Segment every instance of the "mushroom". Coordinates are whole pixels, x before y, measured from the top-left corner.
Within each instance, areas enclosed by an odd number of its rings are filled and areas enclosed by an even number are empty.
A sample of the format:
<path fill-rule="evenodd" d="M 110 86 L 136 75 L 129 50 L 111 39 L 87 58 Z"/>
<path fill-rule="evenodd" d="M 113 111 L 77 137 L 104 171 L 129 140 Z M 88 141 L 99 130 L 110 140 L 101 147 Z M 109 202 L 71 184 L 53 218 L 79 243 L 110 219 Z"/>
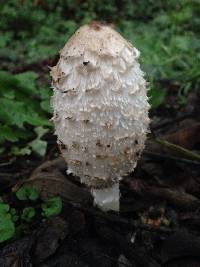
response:
<path fill-rule="evenodd" d="M 55 126 L 55 133 L 58 138 L 58 142 L 62 154 L 68 165 L 68 172 L 80 177 L 82 183 L 86 184 L 91 190 L 95 204 L 105 211 L 110 210 L 118 211 L 120 195 L 119 186 L 119 181 L 126 175 L 133 171 L 136 165 L 144 146 L 149 125 L 149 119 L 148 114 L 149 106 L 148 102 L 146 81 L 138 63 L 139 51 L 134 47 L 110 26 L 95 22 L 93 22 L 78 29 L 66 44 L 60 53 L 60 58 L 56 66 L 51 69 L 52 83 L 54 93 L 52 99 L 52 103 L 54 111 L 53 119 Z"/>

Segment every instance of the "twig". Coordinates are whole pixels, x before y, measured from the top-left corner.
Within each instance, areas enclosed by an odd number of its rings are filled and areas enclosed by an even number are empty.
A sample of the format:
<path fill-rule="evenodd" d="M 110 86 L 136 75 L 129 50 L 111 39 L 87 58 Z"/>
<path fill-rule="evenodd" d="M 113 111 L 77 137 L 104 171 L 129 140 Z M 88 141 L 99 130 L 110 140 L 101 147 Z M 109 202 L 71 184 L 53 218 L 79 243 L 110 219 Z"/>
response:
<path fill-rule="evenodd" d="M 172 205 L 177 207 L 181 209 L 196 209 L 200 204 L 200 200 L 196 197 L 188 193 L 176 190 L 177 189 L 172 189 L 164 187 L 148 186 L 147 185 L 143 193 L 143 194 L 148 195 L 165 200 Z"/>
<path fill-rule="evenodd" d="M 159 159 L 167 159 L 180 162 L 193 165 L 200 165 L 200 162 L 199 161 L 191 160 L 187 159 L 174 156 L 167 154 L 163 154 L 155 152 L 150 152 L 152 151 L 145 150 L 143 153 L 144 155 L 149 156 L 155 157 Z"/>
<path fill-rule="evenodd" d="M 16 160 L 16 157 L 12 157 L 14 158 L 10 158 L 8 162 L 6 162 L 0 163 L 0 168 L 5 166 L 10 165 Z"/>
<path fill-rule="evenodd" d="M 198 161 L 200 161 L 200 156 L 199 154 L 187 149 L 164 140 L 158 139 L 154 139 L 156 140 L 152 140 L 155 142 L 175 152 L 183 156 L 184 158 L 193 160 Z"/>

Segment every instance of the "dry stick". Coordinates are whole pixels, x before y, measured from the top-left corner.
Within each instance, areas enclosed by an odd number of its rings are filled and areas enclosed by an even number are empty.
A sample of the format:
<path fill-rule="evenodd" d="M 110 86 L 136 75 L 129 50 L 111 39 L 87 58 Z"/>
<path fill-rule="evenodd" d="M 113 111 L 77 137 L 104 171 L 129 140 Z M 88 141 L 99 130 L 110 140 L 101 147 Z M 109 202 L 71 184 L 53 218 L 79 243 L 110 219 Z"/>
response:
<path fill-rule="evenodd" d="M 199 154 L 187 149 L 164 140 L 158 139 L 154 139 L 156 140 L 152 140 L 155 142 L 175 152 L 178 154 L 182 155 L 184 158 L 193 160 L 198 161 L 200 162 L 200 156 Z"/>
<path fill-rule="evenodd" d="M 194 209 L 198 208 L 200 204 L 200 200 L 196 197 L 188 193 L 179 191 L 177 190 L 164 187 L 148 186 L 147 186 L 145 191 L 144 194 L 146 195 L 150 195 L 156 198 L 160 198 L 167 201 L 168 202 L 172 205 L 183 209 Z"/>
<path fill-rule="evenodd" d="M 186 163 L 184 164 L 200 165 L 200 162 L 198 161 L 191 160 L 187 159 L 174 156 L 167 154 L 163 154 L 155 152 L 152 152 L 148 150 L 146 150 L 142 153 L 147 156 L 148 156 L 152 157 L 150 156 L 160 159 L 167 159 L 179 162 Z"/>
<path fill-rule="evenodd" d="M 186 192 L 177 190 L 178 189 L 172 188 L 159 186 L 149 185 L 143 182 L 143 186 L 140 192 L 135 191 L 134 188 L 132 188 L 130 182 L 128 183 L 126 184 L 130 184 L 130 189 L 135 193 L 145 197 L 149 196 L 154 198 L 158 200 L 162 199 L 171 205 L 177 208 L 188 210 L 188 209 L 193 210 L 199 207 L 200 203 L 200 199 Z"/>

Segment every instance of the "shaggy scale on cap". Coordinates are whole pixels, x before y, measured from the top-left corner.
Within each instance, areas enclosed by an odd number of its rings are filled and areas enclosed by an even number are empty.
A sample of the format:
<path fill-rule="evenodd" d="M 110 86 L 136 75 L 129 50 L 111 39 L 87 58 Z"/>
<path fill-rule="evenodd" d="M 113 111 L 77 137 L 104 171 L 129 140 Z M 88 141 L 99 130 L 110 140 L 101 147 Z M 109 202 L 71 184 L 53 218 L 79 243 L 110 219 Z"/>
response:
<path fill-rule="evenodd" d="M 121 178 L 134 170 L 138 159 L 144 147 L 149 124 L 148 112 L 149 108 L 146 83 L 143 73 L 137 60 L 139 56 L 139 51 L 128 42 L 118 33 L 111 27 L 94 22 L 78 29 L 61 51 L 59 60 L 56 66 L 51 69 L 52 82 L 54 93 L 52 100 L 54 111 L 53 119 L 60 148 L 63 156 L 68 164 L 68 171 L 80 177 L 81 181 L 91 188 L 95 199 L 95 202 L 105 210 L 113 207 L 108 203 L 117 202 L 113 209 L 119 209 L 119 189 L 118 183 Z"/>

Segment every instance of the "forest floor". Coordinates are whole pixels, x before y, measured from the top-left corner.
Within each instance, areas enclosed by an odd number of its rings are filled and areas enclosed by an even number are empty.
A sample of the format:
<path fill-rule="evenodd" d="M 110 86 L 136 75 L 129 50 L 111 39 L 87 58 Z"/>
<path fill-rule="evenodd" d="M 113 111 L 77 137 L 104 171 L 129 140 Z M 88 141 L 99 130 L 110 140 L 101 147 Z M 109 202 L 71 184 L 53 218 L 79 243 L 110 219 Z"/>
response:
<path fill-rule="evenodd" d="M 34 186 L 40 193 L 41 199 L 44 200 L 54 195 L 60 195 L 63 200 L 63 206 L 62 213 L 57 216 L 46 219 L 39 219 L 30 224 L 22 234 L 0 245 L 0 266 L 9 267 L 29 266 L 44 267 L 84 267 L 88 266 L 109 267 L 125 267 L 189 266 L 200 266 L 200 164 L 199 155 L 195 151 L 200 150 L 200 95 L 193 92 L 189 93 L 186 105 L 177 105 L 176 100 L 177 90 L 176 85 L 169 81 L 162 81 L 162 85 L 167 91 L 165 101 L 161 106 L 151 113 L 151 132 L 148 137 L 145 149 L 134 173 L 123 179 L 121 183 L 121 202 L 120 213 L 110 212 L 105 213 L 93 206 L 89 191 L 75 178 L 66 174 L 66 164 L 59 155 L 55 136 L 49 133 L 47 154 L 42 160 L 33 156 L 25 156 L 0 165 L 0 190 L 4 200 L 11 206 L 20 209 L 19 205 L 25 205 L 17 203 L 14 195 L 18 188 L 24 184 Z M 30 177 L 22 181 L 21 177 Z"/>

